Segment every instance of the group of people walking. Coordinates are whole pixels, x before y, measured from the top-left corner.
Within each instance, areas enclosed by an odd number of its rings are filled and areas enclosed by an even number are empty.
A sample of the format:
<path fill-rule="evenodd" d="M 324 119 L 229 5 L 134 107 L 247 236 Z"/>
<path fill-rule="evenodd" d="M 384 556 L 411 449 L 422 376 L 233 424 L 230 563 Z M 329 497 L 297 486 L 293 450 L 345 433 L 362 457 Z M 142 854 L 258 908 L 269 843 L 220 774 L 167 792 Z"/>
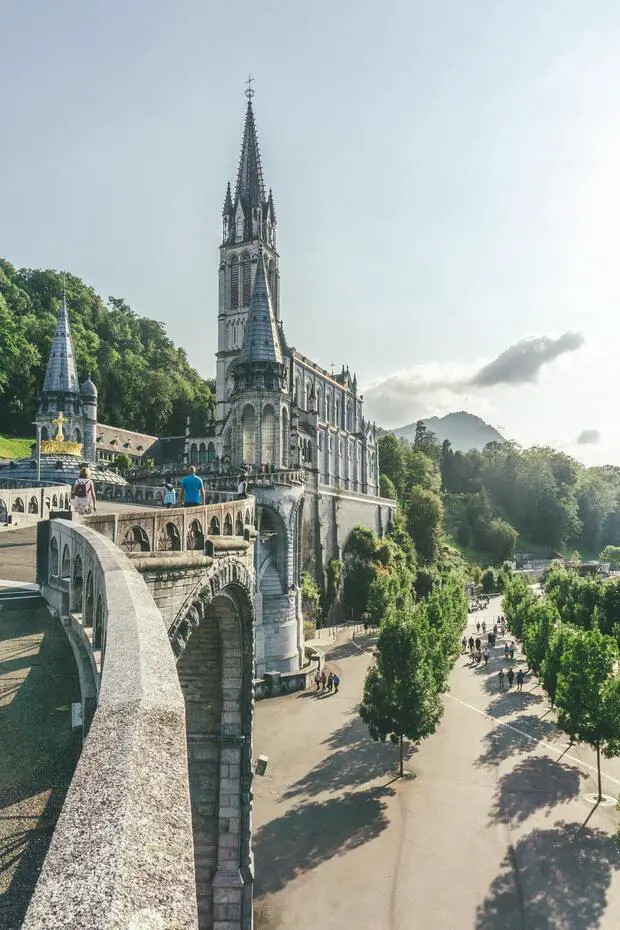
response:
<path fill-rule="evenodd" d="M 496 639 L 499 633 L 503 636 L 506 630 L 504 617 L 499 617 L 487 635 L 487 642 L 484 647 L 480 636 L 469 636 L 463 635 L 461 642 L 463 654 L 469 650 L 472 661 L 477 665 L 483 661 L 486 668 L 491 656 L 490 649 L 496 645 Z M 506 672 L 502 667 L 498 673 L 499 688 L 503 691 L 506 680 L 511 689 L 516 678 L 517 691 L 521 691 L 525 680 L 525 674 L 521 669 L 516 672 L 510 666 Z M 514 640 L 505 643 L 503 652 L 505 661 L 513 661 L 515 656 L 516 648 Z M 487 624 L 485 620 L 476 622 L 476 632 L 487 634 Z"/>
<path fill-rule="evenodd" d="M 339 675 L 331 671 L 327 675 L 324 669 L 321 673 L 318 669 L 314 678 L 316 689 L 316 693 L 332 693 L 338 693 L 340 681 Z"/>

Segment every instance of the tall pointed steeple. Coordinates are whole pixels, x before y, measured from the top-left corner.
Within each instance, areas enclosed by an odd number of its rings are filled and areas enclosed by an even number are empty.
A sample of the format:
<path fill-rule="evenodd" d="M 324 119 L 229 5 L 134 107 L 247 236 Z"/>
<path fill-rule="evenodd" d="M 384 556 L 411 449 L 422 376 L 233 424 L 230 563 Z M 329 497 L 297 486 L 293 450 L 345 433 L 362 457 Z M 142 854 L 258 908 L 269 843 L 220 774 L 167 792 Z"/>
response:
<path fill-rule="evenodd" d="M 265 204 L 266 200 L 261 161 L 251 98 L 249 96 L 246 112 L 244 132 L 235 192 L 235 206 L 240 199 L 244 209 L 261 207 Z"/>
<path fill-rule="evenodd" d="M 48 393 L 52 392 L 73 393 L 79 394 L 80 389 L 75 366 L 70 328 L 66 302 L 66 296 L 63 288 L 62 298 L 44 381 L 43 390 Z"/>
<path fill-rule="evenodd" d="M 261 248 L 258 258 L 258 263 L 245 331 L 239 361 L 242 363 L 265 362 L 281 365 L 283 361 L 282 349 L 267 282 L 264 253 Z"/>

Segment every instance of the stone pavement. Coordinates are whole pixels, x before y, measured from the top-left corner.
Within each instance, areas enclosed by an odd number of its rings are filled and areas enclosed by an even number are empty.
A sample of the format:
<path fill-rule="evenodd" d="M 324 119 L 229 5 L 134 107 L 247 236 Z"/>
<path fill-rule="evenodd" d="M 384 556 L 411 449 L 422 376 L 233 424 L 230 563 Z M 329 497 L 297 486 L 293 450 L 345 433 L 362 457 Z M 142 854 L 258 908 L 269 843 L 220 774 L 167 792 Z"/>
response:
<path fill-rule="evenodd" d="M 394 779 L 398 754 L 393 747 L 372 743 L 356 713 L 369 656 L 360 640 L 353 644 L 343 632 L 336 641 L 323 639 L 330 652 L 328 666 L 337 669 L 343 681 L 339 695 L 316 697 L 309 691 L 256 705 L 255 753 L 269 755 L 267 776 L 255 779 L 256 930 L 350 930 L 613 930 L 620 926 L 620 852 L 615 839 L 618 817 L 614 806 L 594 806 L 587 797 L 597 789 L 592 751 L 572 746 L 558 730 L 539 686 L 528 676 L 523 692 L 500 692 L 496 676 L 503 659 L 503 641 L 486 668 L 473 665 L 467 656 L 458 658 L 445 699 L 445 714 L 437 733 L 408 755 L 409 779 Z M 620 785 L 620 761 L 604 762 L 604 790 L 616 798 Z M 496 599 L 485 614 L 488 620 L 501 612 Z M 470 616 L 470 629 L 485 616 L 481 611 Z"/>
<path fill-rule="evenodd" d="M 44 606 L 19 609 L 0 598 L 0 929 L 18 930 L 34 887 L 79 754 L 79 738 L 71 730 L 71 702 L 79 700 L 79 685 L 71 648 L 63 630 L 52 618 Z"/>

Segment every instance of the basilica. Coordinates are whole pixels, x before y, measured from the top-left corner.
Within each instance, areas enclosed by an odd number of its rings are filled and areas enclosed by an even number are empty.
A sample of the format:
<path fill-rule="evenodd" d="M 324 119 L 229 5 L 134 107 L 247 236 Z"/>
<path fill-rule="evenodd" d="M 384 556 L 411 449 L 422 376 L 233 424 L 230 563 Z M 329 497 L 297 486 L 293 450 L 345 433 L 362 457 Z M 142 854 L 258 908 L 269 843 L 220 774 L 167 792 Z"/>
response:
<path fill-rule="evenodd" d="M 206 461 L 217 459 L 226 465 L 271 471 L 299 467 L 316 474 L 318 485 L 374 496 L 379 495 L 379 474 L 375 426 L 365 419 L 356 377 L 344 366 L 339 373 L 331 373 L 288 344 L 280 314 L 280 274 L 277 244 L 277 222 L 272 191 L 265 188 L 252 102 L 252 93 L 249 89 L 240 159 L 234 191 L 228 183 L 223 210 L 219 270 L 218 341 L 216 376 L 217 419 L 200 435 L 187 435 L 186 454 L 188 461 L 198 460 L 199 450 L 204 450 Z"/>

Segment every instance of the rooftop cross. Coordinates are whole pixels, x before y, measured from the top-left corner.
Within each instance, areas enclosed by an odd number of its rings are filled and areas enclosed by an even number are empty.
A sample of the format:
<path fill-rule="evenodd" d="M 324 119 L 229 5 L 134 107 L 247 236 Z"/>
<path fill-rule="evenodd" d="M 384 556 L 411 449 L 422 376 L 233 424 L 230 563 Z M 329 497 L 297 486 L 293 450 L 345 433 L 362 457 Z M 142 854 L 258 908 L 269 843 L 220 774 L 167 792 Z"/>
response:
<path fill-rule="evenodd" d="M 250 102 L 253 96 L 254 96 L 255 92 L 252 87 L 252 82 L 253 84 L 254 79 L 250 74 L 246 82 L 247 88 L 244 93 Z"/>

